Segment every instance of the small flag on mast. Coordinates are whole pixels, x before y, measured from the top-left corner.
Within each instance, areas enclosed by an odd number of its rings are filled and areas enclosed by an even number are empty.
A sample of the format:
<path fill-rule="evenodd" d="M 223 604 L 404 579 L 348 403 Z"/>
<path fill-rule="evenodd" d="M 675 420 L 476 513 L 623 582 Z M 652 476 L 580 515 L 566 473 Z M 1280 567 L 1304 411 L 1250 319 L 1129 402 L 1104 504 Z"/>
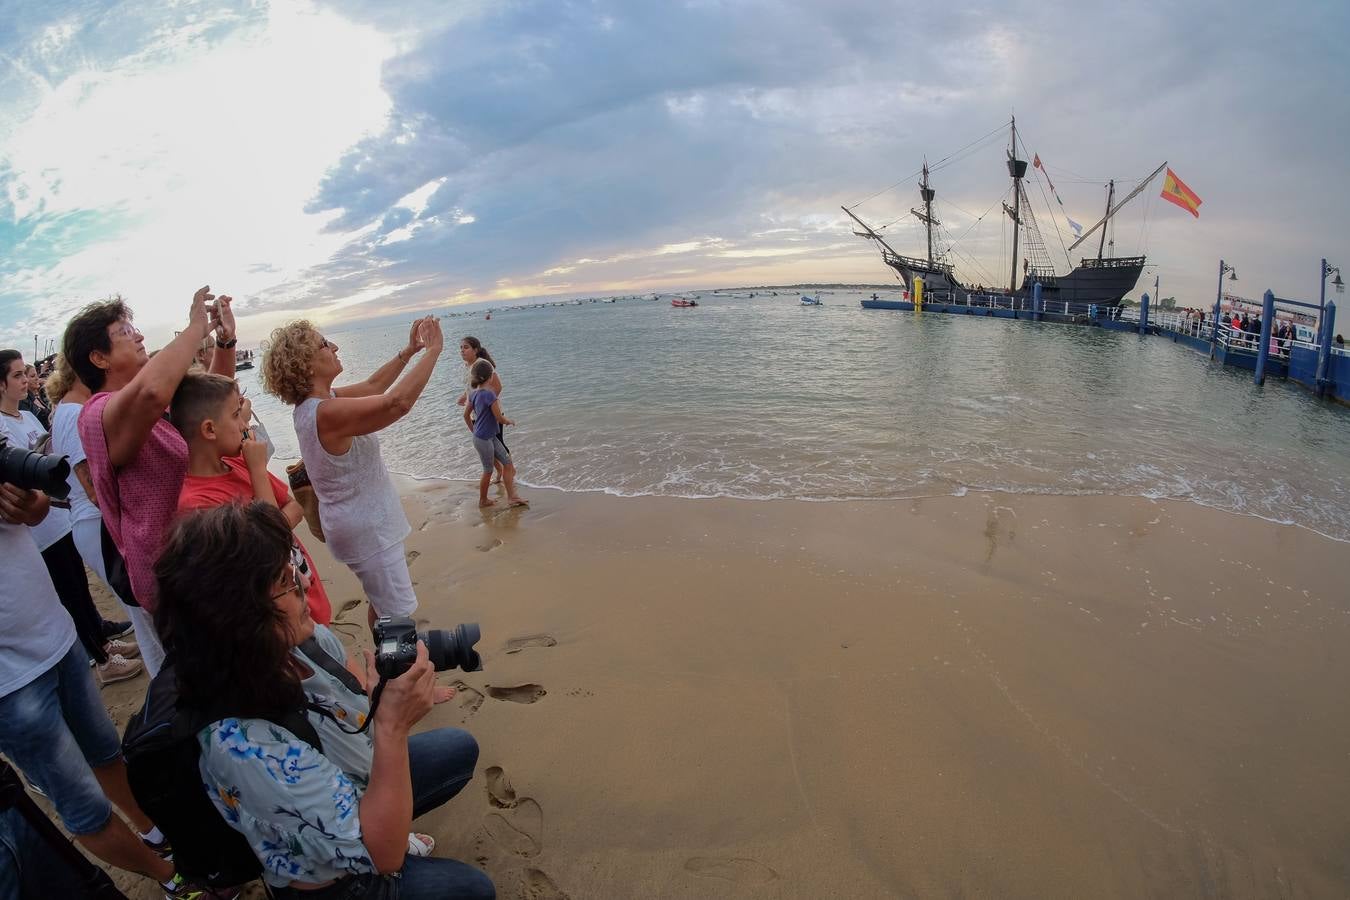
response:
<path fill-rule="evenodd" d="M 1161 193 L 1161 197 L 1189 212 L 1197 219 L 1202 200 L 1168 168 Z"/>
<path fill-rule="evenodd" d="M 1069 219 L 1066 214 L 1066 219 L 1070 228 L 1072 229 L 1076 237 L 1081 237 L 1082 231 L 1082 226 L 1070 218 Z"/>

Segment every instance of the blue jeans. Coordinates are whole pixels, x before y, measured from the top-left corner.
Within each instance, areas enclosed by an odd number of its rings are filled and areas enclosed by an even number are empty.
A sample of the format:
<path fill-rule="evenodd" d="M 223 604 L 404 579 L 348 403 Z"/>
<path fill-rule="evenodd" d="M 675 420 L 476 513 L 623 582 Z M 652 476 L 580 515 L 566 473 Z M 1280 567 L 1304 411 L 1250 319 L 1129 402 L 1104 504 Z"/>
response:
<path fill-rule="evenodd" d="M 67 830 L 76 836 L 96 833 L 106 826 L 112 814 L 112 806 L 91 770 L 121 759 L 121 740 L 101 700 L 84 648 L 76 641 L 63 658 L 31 683 L 0 698 L 0 751 L 34 784 L 48 795 Z"/>
<path fill-rule="evenodd" d="M 273 890 L 278 898 L 301 900 L 492 900 L 496 895 L 494 885 L 485 873 L 473 866 L 454 860 L 430 857 L 407 857 L 399 874 L 349 876 L 328 887 L 313 891 L 299 891 L 287 888 Z M 468 732 L 454 728 L 443 728 L 410 736 L 409 757 L 415 819 L 440 806 L 457 794 L 472 777 L 479 753 L 477 742 Z"/>

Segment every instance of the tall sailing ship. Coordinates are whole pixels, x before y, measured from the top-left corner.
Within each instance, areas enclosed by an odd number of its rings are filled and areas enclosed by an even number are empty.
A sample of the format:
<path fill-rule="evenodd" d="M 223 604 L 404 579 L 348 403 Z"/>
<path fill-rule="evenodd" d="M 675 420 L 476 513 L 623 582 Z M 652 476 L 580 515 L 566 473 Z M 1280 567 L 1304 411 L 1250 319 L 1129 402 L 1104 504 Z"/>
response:
<path fill-rule="evenodd" d="M 1102 234 L 1096 258 L 1085 257 L 1065 275 L 1058 274 L 1040 232 L 1025 186 L 1028 162 L 1019 157 L 1016 118 L 1012 118 L 1006 169 L 1012 180 L 1011 205 L 1005 201 L 1002 208 L 1012 223 L 1012 265 L 1006 290 L 990 286 L 973 287 L 957 279 L 953 264 L 934 256 L 934 227 L 941 224 L 932 211 L 936 193 L 930 182 L 928 165 L 925 161 L 919 188 L 923 209 L 911 209 L 911 214 L 924 224 L 927 234 L 927 255 L 921 258 L 899 254 L 881 235 L 846 206 L 841 209 L 863 230 L 854 233 L 878 244 L 883 261 L 895 271 L 908 292 L 913 290 L 915 277 L 923 279 L 925 295 L 949 303 L 967 303 L 971 295 L 993 293 L 1016 297 L 1030 297 L 1035 284 L 1040 283 L 1044 300 L 1079 305 L 1115 306 L 1133 289 L 1146 263 L 1145 256 L 1118 257 L 1107 255 L 1106 224 L 1166 168 L 1166 160 L 1121 201 L 1115 202 L 1115 182 L 1109 184 L 1105 216 L 1068 246 L 1065 256 L 1100 230 Z M 863 301 L 863 306 L 884 308 L 895 305 L 892 300 Z"/>

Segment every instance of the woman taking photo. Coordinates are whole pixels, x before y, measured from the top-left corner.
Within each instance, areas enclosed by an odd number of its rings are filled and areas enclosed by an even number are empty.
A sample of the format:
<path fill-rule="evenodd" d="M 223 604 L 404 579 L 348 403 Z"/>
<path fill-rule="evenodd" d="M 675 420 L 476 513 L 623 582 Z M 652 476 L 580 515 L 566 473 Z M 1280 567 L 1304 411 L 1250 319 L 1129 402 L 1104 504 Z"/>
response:
<path fill-rule="evenodd" d="M 470 780 L 478 757 L 478 745 L 468 733 L 451 727 L 410 735 L 435 702 L 435 673 L 420 642 L 416 661 L 403 675 L 385 682 L 373 718 L 364 688 L 377 682 L 373 654 L 365 651 L 365 680 L 353 679 L 341 640 L 310 617 L 301 579 L 291 562 L 292 535 L 288 523 L 274 505 L 224 505 L 185 517 L 174 526 L 156 568 L 159 598 L 155 619 L 172 658 L 182 660 L 177 673 L 180 706 L 230 712 L 200 730 L 200 772 L 210 798 L 226 822 L 244 836 L 263 866 L 263 877 L 277 897 L 322 900 L 369 898 L 494 898 L 493 882 L 477 868 L 453 860 L 427 857 L 433 843 L 427 836 L 410 834 L 411 820 L 444 804 Z M 323 748 L 318 749 L 275 722 L 302 709 Z"/>
<path fill-rule="evenodd" d="M 307 320 L 295 321 L 273 331 L 262 362 L 263 389 L 294 407 L 293 420 L 304 464 L 318 501 L 323 531 L 332 555 L 355 572 L 370 603 L 369 618 L 372 625 L 378 616 L 412 615 L 418 605 L 404 554 L 404 540 L 411 530 L 395 488 L 384 463 L 376 434 L 409 413 L 431 377 L 444 343 L 439 321 L 433 315 L 414 322 L 405 348 L 363 382 L 334 389 L 333 383 L 343 371 L 336 344 L 323 337 Z M 395 385 L 395 380 L 421 349 L 427 352 Z"/>

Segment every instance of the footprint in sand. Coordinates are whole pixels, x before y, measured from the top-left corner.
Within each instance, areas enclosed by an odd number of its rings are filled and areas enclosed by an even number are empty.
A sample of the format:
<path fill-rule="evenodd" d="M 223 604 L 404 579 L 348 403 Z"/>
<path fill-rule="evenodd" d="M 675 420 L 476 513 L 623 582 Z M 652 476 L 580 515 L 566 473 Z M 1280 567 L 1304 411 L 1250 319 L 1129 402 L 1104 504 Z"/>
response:
<path fill-rule="evenodd" d="M 500 809 L 513 808 L 517 806 L 517 797 L 509 778 L 500 766 L 490 766 L 484 772 L 489 803 L 493 806 Z"/>
<path fill-rule="evenodd" d="M 537 802 L 530 798 L 520 798 L 515 807 L 506 811 L 489 813 L 483 820 L 484 827 L 495 842 L 515 855 L 528 859 L 537 856 L 542 850 L 543 825 L 542 811 Z"/>
<path fill-rule="evenodd" d="M 530 683 L 520 685 L 503 687 L 487 686 L 487 693 L 494 699 L 526 704 L 533 704 L 546 695 L 547 691 L 541 685 Z"/>
<path fill-rule="evenodd" d="M 695 857 L 687 860 L 684 865 L 685 870 L 696 876 L 715 878 L 739 884 L 762 884 L 780 877 L 774 870 L 754 860 L 743 858 L 721 857 Z"/>
<path fill-rule="evenodd" d="M 345 601 L 333 616 L 333 621 L 341 621 L 345 618 L 346 614 L 359 607 L 362 602 L 360 598 L 354 598 Z"/>
<path fill-rule="evenodd" d="M 456 691 L 454 699 L 466 717 L 475 714 L 486 700 L 481 692 L 461 681 L 456 680 L 451 685 Z"/>
<path fill-rule="evenodd" d="M 421 556 L 421 552 L 416 550 L 411 550 L 406 553 L 406 564 L 410 566 L 413 563 Z"/>
<path fill-rule="evenodd" d="M 529 900 L 570 900 L 570 896 L 557 887 L 557 886 L 547 874 L 537 869 L 529 868 L 524 871 L 522 878 L 523 896 Z"/>
<path fill-rule="evenodd" d="M 538 634 L 512 638 L 505 642 L 506 654 L 513 654 L 528 648 L 541 647 L 551 647 L 556 646 L 557 640 L 548 634 Z"/>
<path fill-rule="evenodd" d="M 484 544 L 477 545 L 476 549 L 482 552 L 488 552 L 502 546 L 504 541 L 494 538 Z"/>

